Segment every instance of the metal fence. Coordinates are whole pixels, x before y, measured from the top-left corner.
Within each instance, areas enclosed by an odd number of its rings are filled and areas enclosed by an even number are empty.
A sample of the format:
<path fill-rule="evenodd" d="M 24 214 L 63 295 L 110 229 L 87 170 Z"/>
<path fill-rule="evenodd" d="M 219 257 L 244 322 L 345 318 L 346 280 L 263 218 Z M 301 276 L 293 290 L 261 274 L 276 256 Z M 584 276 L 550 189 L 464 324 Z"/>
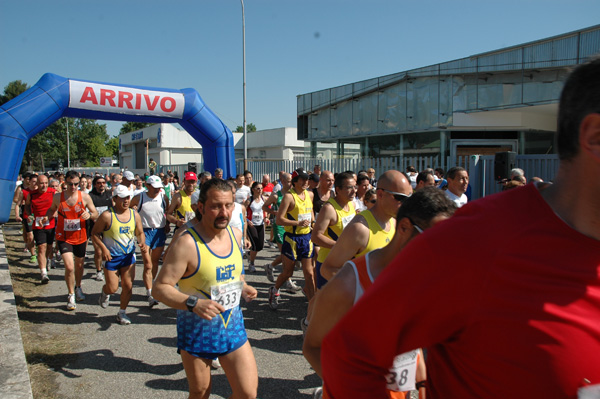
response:
<path fill-rule="evenodd" d="M 426 168 L 436 168 L 442 166 L 441 157 L 436 156 L 430 157 L 410 157 L 343 159 L 310 159 L 267 161 L 247 160 L 248 169 L 256 180 L 260 180 L 265 173 L 273 180 L 277 179 L 280 171 L 290 172 L 301 167 L 308 171 L 312 171 L 315 165 L 320 165 L 323 171 L 327 170 L 336 173 L 350 170 L 356 172 L 374 167 L 377 176 L 388 170 L 396 170 L 405 171 L 408 166 L 414 166 L 416 170 L 420 171 Z M 501 191 L 501 186 L 494 178 L 494 155 L 483 156 L 472 155 L 460 157 L 447 157 L 444 164 L 448 169 L 454 166 L 461 166 L 468 170 L 470 178 L 472 200 Z M 516 155 L 516 167 L 523 169 L 528 180 L 535 176 L 547 181 L 552 181 L 558 169 L 559 161 L 557 155 Z M 164 165 L 159 168 L 163 172 L 170 170 L 182 177 L 187 169 L 187 164 L 181 165 Z M 237 173 L 242 173 L 244 169 L 244 162 L 240 160 L 236 162 Z M 197 163 L 198 172 L 203 171 L 203 164 Z"/>

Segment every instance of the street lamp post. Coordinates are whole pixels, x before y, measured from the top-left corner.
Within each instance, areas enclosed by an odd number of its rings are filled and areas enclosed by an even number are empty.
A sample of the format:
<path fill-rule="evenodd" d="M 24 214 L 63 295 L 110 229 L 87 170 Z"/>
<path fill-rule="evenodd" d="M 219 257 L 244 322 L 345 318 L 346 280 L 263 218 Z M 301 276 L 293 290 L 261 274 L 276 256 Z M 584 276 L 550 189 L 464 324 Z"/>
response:
<path fill-rule="evenodd" d="M 66 124 L 67 142 L 67 170 L 70 170 L 70 148 L 69 129 L 69 125 L 68 118 L 66 118 Z"/>
<path fill-rule="evenodd" d="M 242 26 L 243 48 L 243 128 L 244 150 L 244 170 L 248 170 L 247 161 L 247 132 L 246 109 L 246 70 L 245 47 L 245 22 L 244 1 L 240 0 L 242 8 Z"/>

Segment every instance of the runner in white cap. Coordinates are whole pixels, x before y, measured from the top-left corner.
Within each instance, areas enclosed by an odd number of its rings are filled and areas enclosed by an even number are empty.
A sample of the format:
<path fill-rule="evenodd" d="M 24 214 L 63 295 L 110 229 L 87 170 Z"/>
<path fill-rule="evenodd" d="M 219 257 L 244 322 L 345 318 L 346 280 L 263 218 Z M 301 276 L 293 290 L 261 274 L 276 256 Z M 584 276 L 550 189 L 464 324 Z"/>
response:
<path fill-rule="evenodd" d="M 169 200 L 161 189 L 163 185 L 159 176 L 149 176 L 146 182 L 147 191 L 141 193 L 134 197 L 131 203 L 131 207 L 137 210 L 140 216 L 145 236 L 145 242 L 148 247 L 148 252 L 143 254 L 144 269 L 143 276 L 143 280 L 149 305 L 151 308 L 159 303 L 152 296 L 152 288 L 153 280 L 156 276 L 158 271 L 159 261 L 164 249 L 167 233 L 170 229 L 169 223 L 166 218 L 165 213 L 169 206 Z"/>

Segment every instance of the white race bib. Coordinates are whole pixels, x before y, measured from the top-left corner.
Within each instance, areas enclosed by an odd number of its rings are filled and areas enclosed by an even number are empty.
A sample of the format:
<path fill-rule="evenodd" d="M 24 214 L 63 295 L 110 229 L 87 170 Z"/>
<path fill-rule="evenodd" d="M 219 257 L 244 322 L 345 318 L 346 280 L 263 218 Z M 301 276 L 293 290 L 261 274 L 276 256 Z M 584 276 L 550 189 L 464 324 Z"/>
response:
<path fill-rule="evenodd" d="M 64 231 L 77 231 L 81 230 L 80 219 L 65 219 L 64 222 Z"/>
<path fill-rule="evenodd" d="M 342 223 L 343 229 L 347 226 L 354 217 L 356 215 L 349 215 L 347 216 L 342 218 Z"/>
<path fill-rule="evenodd" d="M 96 207 L 97 211 L 99 215 L 101 214 L 108 209 L 108 206 L 98 206 L 100 207 Z"/>
<path fill-rule="evenodd" d="M 596 399 L 600 398 L 600 384 L 596 384 L 587 386 L 579 388 L 578 389 L 578 394 L 577 398 L 580 399 Z"/>
<path fill-rule="evenodd" d="M 312 218 L 312 213 L 303 213 L 298 215 L 298 221 L 311 220 Z"/>
<path fill-rule="evenodd" d="M 185 218 L 184 216 L 185 222 L 186 222 L 193 219 L 195 217 L 195 213 L 193 211 L 191 212 L 186 212 L 185 214 Z"/>
<path fill-rule="evenodd" d="M 235 307 L 239 306 L 242 291 L 243 283 L 242 281 L 237 281 L 226 284 L 211 286 L 211 299 L 221 305 L 227 310 L 231 309 Z"/>
<path fill-rule="evenodd" d="M 417 349 L 397 356 L 394 358 L 394 362 L 389 374 L 386 375 L 387 389 L 398 392 L 403 392 L 416 389 L 416 373 L 419 350 Z"/>
<path fill-rule="evenodd" d="M 44 217 L 36 217 L 35 220 L 35 225 L 37 226 L 44 227 L 49 225 L 50 223 L 48 218 L 44 224 L 43 221 Z"/>

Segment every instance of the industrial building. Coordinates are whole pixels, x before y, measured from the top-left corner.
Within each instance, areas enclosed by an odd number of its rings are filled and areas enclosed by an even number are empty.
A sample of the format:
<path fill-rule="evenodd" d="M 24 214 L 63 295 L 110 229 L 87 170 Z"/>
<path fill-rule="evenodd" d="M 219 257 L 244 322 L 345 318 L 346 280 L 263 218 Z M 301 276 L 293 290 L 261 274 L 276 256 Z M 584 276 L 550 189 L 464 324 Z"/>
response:
<path fill-rule="evenodd" d="M 304 94 L 297 97 L 298 138 L 310 142 L 310 158 L 334 159 L 360 156 L 365 158 L 400 157 L 435 157 L 442 166 L 445 159 L 475 154 L 487 155 L 502 151 L 514 151 L 520 154 L 555 154 L 554 141 L 559 96 L 569 69 L 600 52 L 600 24 L 589 28 L 536 41 L 442 63 Z"/>
<path fill-rule="evenodd" d="M 128 133 L 119 136 L 119 161 L 121 168 L 126 168 L 136 173 L 143 173 L 147 171 L 148 159 L 153 158 L 160 170 L 164 167 L 168 169 L 184 171 L 190 161 L 197 164 L 200 170 L 203 170 L 203 159 L 202 146 L 188 133 L 178 125 L 161 123 Z M 304 155 L 305 143 L 297 138 L 296 128 L 286 127 L 248 132 L 247 141 L 248 159 L 258 161 L 289 161 Z M 234 133 L 235 159 L 241 162 L 244 157 L 243 133 Z"/>

